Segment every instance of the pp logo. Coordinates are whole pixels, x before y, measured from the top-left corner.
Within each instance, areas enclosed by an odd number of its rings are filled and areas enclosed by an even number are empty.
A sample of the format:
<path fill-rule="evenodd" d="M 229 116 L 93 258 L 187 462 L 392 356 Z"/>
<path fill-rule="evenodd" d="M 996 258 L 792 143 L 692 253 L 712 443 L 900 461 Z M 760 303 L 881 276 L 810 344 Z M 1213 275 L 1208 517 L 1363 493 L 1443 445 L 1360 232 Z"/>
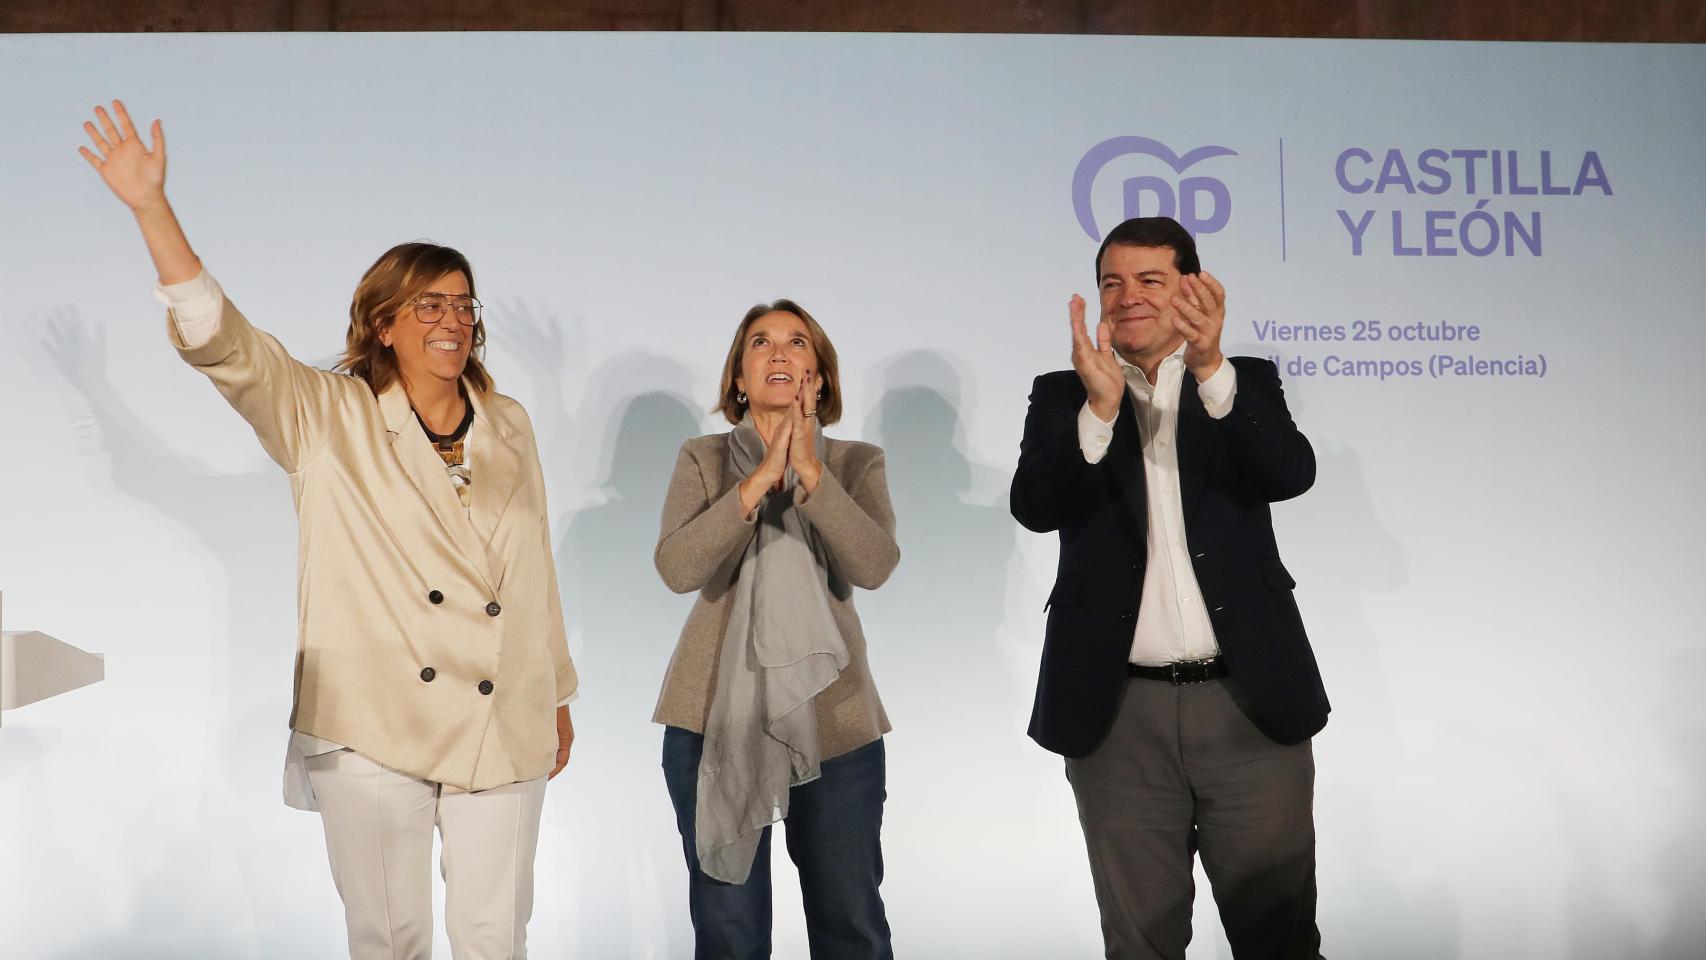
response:
<path fill-rule="evenodd" d="M 1173 217 L 1193 236 L 1220 231 L 1229 223 L 1232 208 L 1229 189 L 1221 180 L 1204 176 L 1184 177 L 1175 184 L 1158 176 L 1143 175 L 1129 178 L 1123 182 L 1124 217 L 1155 216 Z M 1204 160 L 1221 156 L 1237 156 L 1236 152 L 1224 146 L 1204 146 L 1188 151 L 1181 157 L 1160 141 L 1138 136 L 1118 136 L 1096 144 L 1080 160 L 1073 175 L 1072 198 L 1078 222 L 1092 241 L 1101 242 L 1102 234 L 1096 223 L 1092 206 L 1092 187 L 1098 173 L 1114 159 L 1128 155 L 1152 156 L 1165 162 L 1178 175 Z M 1144 194 L 1153 197 L 1154 209 L 1145 209 Z M 1206 215 L 1204 199 L 1210 201 Z"/>

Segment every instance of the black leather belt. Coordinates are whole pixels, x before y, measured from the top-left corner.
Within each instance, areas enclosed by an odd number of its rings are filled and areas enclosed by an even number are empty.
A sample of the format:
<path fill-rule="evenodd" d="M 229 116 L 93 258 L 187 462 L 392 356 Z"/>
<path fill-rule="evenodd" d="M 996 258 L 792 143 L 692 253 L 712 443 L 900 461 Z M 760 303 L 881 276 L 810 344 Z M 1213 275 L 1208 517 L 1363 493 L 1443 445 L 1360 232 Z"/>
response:
<path fill-rule="evenodd" d="M 1163 666 L 1147 666 L 1127 662 L 1128 677 L 1163 681 L 1178 685 L 1199 683 L 1228 676 L 1229 672 L 1222 658 L 1213 657 L 1205 659 L 1177 662 Z"/>

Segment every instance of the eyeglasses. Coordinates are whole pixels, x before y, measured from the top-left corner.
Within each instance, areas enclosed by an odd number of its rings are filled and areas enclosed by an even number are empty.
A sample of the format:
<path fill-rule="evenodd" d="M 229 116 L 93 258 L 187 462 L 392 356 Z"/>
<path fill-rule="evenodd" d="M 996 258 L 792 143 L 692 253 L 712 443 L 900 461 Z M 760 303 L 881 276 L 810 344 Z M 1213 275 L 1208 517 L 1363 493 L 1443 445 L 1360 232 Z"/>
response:
<path fill-rule="evenodd" d="M 461 325 L 471 327 L 481 319 L 482 303 L 473 297 L 449 297 L 438 294 L 426 294 L 410 302 L 417 320 L 424 324 L 437 324 L 450 310 Z"/>

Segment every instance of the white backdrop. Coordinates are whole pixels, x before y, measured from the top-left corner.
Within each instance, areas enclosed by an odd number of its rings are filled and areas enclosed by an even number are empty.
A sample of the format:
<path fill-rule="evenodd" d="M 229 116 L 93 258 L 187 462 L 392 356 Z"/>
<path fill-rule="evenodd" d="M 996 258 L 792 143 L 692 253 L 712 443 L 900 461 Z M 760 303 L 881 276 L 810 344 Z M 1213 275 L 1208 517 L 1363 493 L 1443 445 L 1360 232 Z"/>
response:
<path fill-rule="evenodd" d="M 1330 957 L 1690 958 L 1706 945 L 1706 706 L 1691 692 L 1706 666 L 1701 580 L 1706 448 L 1697 402 L 1706 295 L 1699 160 L 1706 148 L 1706 49 L 1673 47 L 1045 37 L 441 35 L 0 37 L 0 577 L 9 629 L 41 629 L 107 656 L 106 682 L 8 715 L 0 740 L 0 950 L 7 958 L 335 957 L 343 932 L 317 820 L 279 803 L 293 645 L 293 521 L 286 483 L 233 412 L 170 351 L 135 226 L 75 153 L 92 105 L 122 95 L 139 119 L 164 117 L 171 140 L 170 192 L 196 248 L 244 312 L 310 362 L 336 355 L 359 273 L 393 242 L 424 237 L 461 247 L 475 262 L 499 388 L 525 402 L 540 430 L 573 650 L 584 677 L 574 764 L 551 788 L 538 864 L 535 957 L 689 957 L 683 869 L 648 715 L 689 599 L 668 594 L 650 566 L 662 489 L 682 438 L 724 428 L 707 414 L 732 326 L 753 301 L 793 296 L 822 319 L 842 354 L 849 410 L 834 434 L 887 447 L 904 560 L 888 586 L 858 599 L 891 718 L 886 894 L 899 955 L 925 958 L 1090 957 L 1100 950 L 1093 894 L 1062 763 L 1023 737 L 1057 546 L 1011 522 L 1005 502 L 1031 376 L 1067 365 L 1066 298 L 1093 289 L 1094 232 L 1187 196 L 1206 264 L 1229 288 L 1228 351 L 1280 356 L 1293 410 L 1321 461 L 1315 490 L 1275 509 L 1279 536 L 1336 710 L 1316 744 L 1321 924 Z M 805 956 L 797 889 L 779 851 L 777 956 Z M 1204 883 L 1192 958 L 1227 957 Z M 1479 326 L 1476 342 L 1392 341 L 1445 323 Z M 1440 373 L 1440 355 L 1494 360 L 1514 375 Z M 1344 341 L 1278 339 L 1303 326 L 1343 326 Z"/>

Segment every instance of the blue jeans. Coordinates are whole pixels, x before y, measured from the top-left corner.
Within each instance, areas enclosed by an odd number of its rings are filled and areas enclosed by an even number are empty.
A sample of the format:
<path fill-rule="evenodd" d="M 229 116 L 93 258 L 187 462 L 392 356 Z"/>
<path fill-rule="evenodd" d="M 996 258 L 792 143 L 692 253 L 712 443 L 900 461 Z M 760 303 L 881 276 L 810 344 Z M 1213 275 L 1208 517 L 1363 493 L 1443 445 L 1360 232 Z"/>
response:
<path fill-rule="evenodd" d="M 883 804 L 886 798 L 886 761 L 881 739 L 821 763 L 821 778 L 790 790 L 785 836 L 788 852 L 799 872 L 812 960 L 893 960 L 890 932 L 879 890 L 883 872 L 880 837 Z M 695 838 L 696 784 L 704 737 L 681 728 L 665 727 L 662 762 L 690 874 L 689 906 L 696 939 L 695 960 L 753 960 L 770 957 L 772 918 L 769 827 L 764 830 L 748 880 L 739 886 L 709 878 L 699 867 Z"/>

